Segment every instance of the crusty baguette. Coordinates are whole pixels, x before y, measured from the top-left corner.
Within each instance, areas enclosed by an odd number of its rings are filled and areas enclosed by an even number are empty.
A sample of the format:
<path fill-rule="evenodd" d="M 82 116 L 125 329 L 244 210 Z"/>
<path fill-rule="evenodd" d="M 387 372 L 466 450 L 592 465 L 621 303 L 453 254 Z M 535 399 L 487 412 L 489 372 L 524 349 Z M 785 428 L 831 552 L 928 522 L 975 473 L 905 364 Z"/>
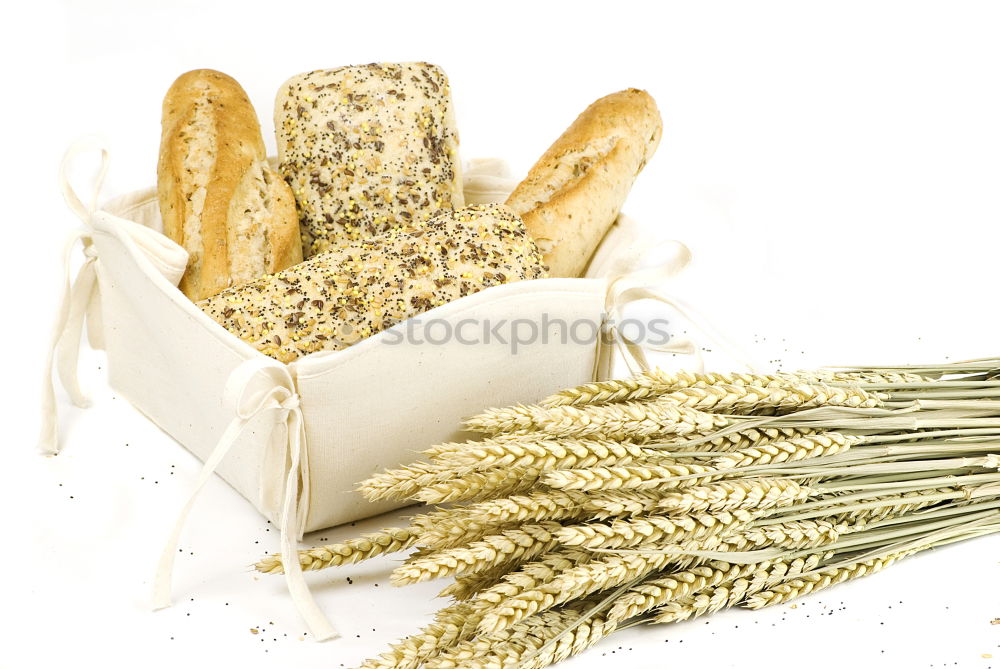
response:
<path fill-rule="evenodd" d="M 257 116 L 243 88 L 233 78 L 214 70 L 196 70 L 181 75 L 168 90 L 163 103 L 161 143 L 158 170 L 158 193 L 164 233 L 189 251 L 189 263 L 179 287 L 190 298 L 197 301 L 301 261 L 301 241 L 293 194 L 280 175 L 268 165 Z"/>
<path fill-rule="evenodd" d="M 265 354 L 286 363 L 319 350 L 339 350 L 420 313 L 491 286 L 546 276 L 541 256 L 520 219 L 501 204 L 483 204 L 448 212 L 391 233 L 347 243 L 274 275 L 225 291 L 198 304 L 209 316 Z"/>
<path fill-rule="evenodd" d="M 299 209 L 306 258 L 348 242 L 376 235 L 463 205 L 457 133 L 447 76 L 440 68 L 425 62 L 377 63 L 303 73 L 290 78 L 277 93 L 274 118 L 281 172 L 293 189 Z"/>
<path fill-rule="evenodd" d="M 508 198 L 506 204 L 523 218 L 529 232 L 542 251 L 551 277 L 576 277 L 581 275 L 604 235 L 616 218 L 637 175 L 655 151 L 661 136 L 662 122 L 654 100 L 647 92 L 636 89 L 629 89 L 603 97 L 591 104 L 542 156 Z"/>

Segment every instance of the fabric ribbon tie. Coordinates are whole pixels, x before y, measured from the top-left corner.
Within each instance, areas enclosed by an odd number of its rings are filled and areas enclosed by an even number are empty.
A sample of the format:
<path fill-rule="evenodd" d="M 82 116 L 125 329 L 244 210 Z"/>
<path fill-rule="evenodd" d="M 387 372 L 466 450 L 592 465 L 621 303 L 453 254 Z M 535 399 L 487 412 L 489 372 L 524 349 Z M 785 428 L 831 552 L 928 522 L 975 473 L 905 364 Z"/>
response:
<path fill-rule="evenodd" d="M 335 638 L 339 635 L 315 602 L 304 579 L 298 556 L 298 542 L 301 538 L 308 511 L 309 489 L 309 471 L 304 422 L 293 378 L 285 365 L 262 356 L 248 360 L 235 369 L 229 377 L 224 394 L 226 405 L 232 407 L 235 415 L 204 464 L 189 498 L 182 508 L 161 555 L 154 578 L 153 605 L 156 610 L 170 606 L 173 565 L 182 529 L 199 493 L 250 422 L 263 413 L 271 413 L 273 424 L 265 460 L 280 465 L 279 469 L 262 470 L 283 472 L 283 491 L 279 513 L 281 549 L 286 583 L 292 599 L 314 637 L 320 640 Z"/>
<path fill-rule="evenodd" d="M 622 356 L 631 376 L 651 368 L 646 352 L 665 353 L 694 356 L 696 371 L 704 372 L 704 362 L 701 349 L 690 337 L 669 337 L 665 342 L 654 344 L 631 339 L 623 331 L 623 310 L 630 304 L 644 300 L 651 300 L 669 307 L 742 365 L 755 372 L 754 366 L 746 354 L 717 330 L 694 308 L 679 298 L 664 291 L 661 287 L 680 274 L 690 263 L 692 255 L 688 247 L 679 241 L 668 241 L 643 251 L 637 246 L 622 253 L 609 272 L 605 302 L 605 323 L 598 334 L 593 377 L 596 382 L 613 378 L 616 351 Z"/>
<path fill-rule="evenodd" d="M 87 138 L 74 144 L 65 154 L 60 169 L 60 187 L 66 203 L 84 225 L 73 231 L 65 244 L 64 257 L 64 279 L 60 304 L 45 365 L 42 388 L 41 425 L 38 447 L 46 455 L 55 455 L 59 448 L 57 404 L 53 379 L 53 368 L 57 369 L 60 381 L 75 405 L 82 408 L 89 406 L 89 400 L 80 388 L 78 378 L 79 346 L 85 318 L 97 288 L 96 271 L 97 254 L 93 244 L 91 219 L 95 212 L 100 191 L 109 166 L 108 150 L 101 141 L 95 138 Z M 68 174 L 74 159 L 79 153 L 95 149 L 101 151 L 101 164 L 89 204 L 85 206 L 71 187 Z M 84 261 L 74 281 L 70 279 L 72 255 L 78 241 L 83 243 Z"/>
<path fill-rule="evenodd" d="M 41 425 L 38 447 L 44 454 L 53 455 L 59 451 L 58 416 L 52 368 L 57 370 L 59 379 L 75 406 L 83 408 L 89 407 L 89 400 L 80 388 L 78 380 L 79 351 L 85 321 L 87 322 L 91 345 L 97 347 L 103 346 L 99 288 L 100 264 L 93 234 L 96 219 L 103 214 L 96 208 L 100 191 L 109 167 L 109 152 L 104 141 L 95 137 L 88 137 L 75 142 L 67 151 L 60 166 L 59 183 L 66 204 L 83 224 L 71 233 L 65 246 L 63 263 L 65 275 L 59 309 L 45 366 L 42 388 Z M 187 265 L 188 254 L 182 247 L 160 233 L 134 222 L 116 218 L 116 230 L 123 232 L 147 261 L 174 285 L 178 283 Z M 89 203 L 85 206 L 71 186 L 69 175 L 72 166 L 79 153 L 100 151 L 101 163 Z M 84 260 L 74 281 L 70 278 L 74 248 L 82 242 Z"/>

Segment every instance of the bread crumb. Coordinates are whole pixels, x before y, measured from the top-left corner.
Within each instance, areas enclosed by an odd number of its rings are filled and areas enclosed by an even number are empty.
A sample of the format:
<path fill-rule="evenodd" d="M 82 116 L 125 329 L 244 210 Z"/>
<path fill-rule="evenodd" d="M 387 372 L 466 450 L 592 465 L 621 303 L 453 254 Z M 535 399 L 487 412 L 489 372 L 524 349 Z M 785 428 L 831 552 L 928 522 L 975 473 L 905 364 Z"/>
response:
<path fill-rule="evenodd" d="M 794 603 L 790 605 L 790 608 L 795 609 L 797 609 L 799 605 Z"/>
<path fill-rule="evenodd" d="M 259 630 L 256 628 L 250 628 L 250 630 L 249 630 L 251 634 L 255 635 L 259 634 Z"/>
<path fill-rule="evenodd" d="M 990 621 L 991 626 L 992 625 L 1000 625 L 1000 618 L 995 618 Z"/>
<path fill-rule="evenodd" d="M 986 659 L 990 659 L 993 657 L 992 654 L 988 653 L 984 653 L 983 655 L 982 653 L 982 658 Z"/>

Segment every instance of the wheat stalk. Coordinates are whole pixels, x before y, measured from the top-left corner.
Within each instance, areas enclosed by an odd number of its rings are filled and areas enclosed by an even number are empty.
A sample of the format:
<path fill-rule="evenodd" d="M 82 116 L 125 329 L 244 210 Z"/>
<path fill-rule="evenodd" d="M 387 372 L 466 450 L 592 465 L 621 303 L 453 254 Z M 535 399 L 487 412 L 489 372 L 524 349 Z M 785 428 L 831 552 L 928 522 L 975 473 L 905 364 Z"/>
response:
<path fill-rule="evenodd" d="M 736 511 L 706 512 L 681 516 L 649 516 L 615 520 L 609 524 L 589 523 L 564 527 L 555 534 L 563 545 L 611 549 L 653 544 L 674 544 L 686 541 L 700 541 L 714 535 L 730 532 L 754 519 L 757 515 L 748 511 Z"/>
<path fill-rule="evenodd" d="M 784 375 L 764 375 L 729 373 L 697 373 L 685 371 L 671 373 L 657 368 L 639 373 L 628 379 L 589 383 L 558 392 L 542 400 L 541 405 L 548 407 L 590 404 L 602 404 L 647 399 L 668 393 L 689 388 L 714 386 L 718 384 L 733 385 L 748 385 L 766 387 L 772 385 L 782 385 L 796 378 Z"/>
<path fill-rule="evenodd" d="M 595 435 L 610 439 L 624 439 L 675 434 L 680 435 L 696 432 L 704 434 L 729 425 L 731 421 L 726 417 L 680 406 L 675 403 L 654 401 L 583 407 L 563 406 L 549 408 L 520 405 L 499 409 L 491 409 L 468 420 L 466 424 L 469 430 L 489 434 L 528 429 L 562 437 L 590 437 Z"/>
<path fill-rule="evenodd" d="M 658 508 L 680 513 L 687 513 L 695 511 L 750 509 L 770 509 L 789 505 L 818 493 L 792 479 L 769 478 L 720 481 L 704 485 L 687 487 L 675 492 L 663 492 L 657 503 Z"/>
<path fill-rule="evenodd" d="M 360 483 L 358 489 L 369 501 L 377 501 L 385 499 L 407 499 L 424 487 L 433 483 L 451 478 L 462 473 L 451 466 L 438 463 L 417 462 L 397 469 L 387 470 Z"/>
<path fill-rule="evenodd" d="M 484 472 L 474 472 L 464 473 L 453 478 L 427 485 L 410 497 L 415 500 L 430 504 L 437 504 L 458 501 L 472 501 L 483 500 L 493 497 L 506 496 L 528 491 L 540 480 L 543 472 L 533 468 L 510 468 L 489 470 Z"/>
<path fill-rule="evenodd" d="M 359 669 L 416 669 L 428 659 L 448 647 L 467 637 L 474 629 L 469 630 L 465 622 L 473 609 L 464 602 L 444 608 L 437 613 L 435 622 L 422 628 L 418 633 L 405 638 L 391 645 L 388 651 L 365 661 L 360 665 Z"/>
<path fill-rule="evenodd" d="M 685 435 L 671 435 L 667 440 L 656 442 L 656 446 L 662 446 L 670 452 L 681 454 L 686 450 L 706 451 L 724 453 L 736 451 L 773 442 L 812 434 L 817 430 L 801 427 L 781 427 L 759 426 L 727 432 L 721 435 L 697 433 L 692 433 Z"/>
<path fill-rule="evenodd" d="M 627 583 L 663 567 L 672 557 L 668 555 L 631 555 L 610 555 L 566 570 L 547 583 L 504 600 L 482 618 L 479 628 L 481 633 L 491 633 L 505 628 L 527 617 L 590 594 Z"/>
<path fill-rule="evenodd" d="M 706 411 L 733 413 L 748 413 L 765 409 L 804 409 L 825 406 L 836 406 L 858 408 L 873 408 L 881 406 L 882 398 L 877 394 L 867 392 L 857 387 L 829 386 L 819 384 L 798 383 L 794 384 L 768 386 L 719 384 L 710 386 L 681 389 L 665 394 L 650 402 L 650 404 L 675 403 L 680 406 Z"/>
<path fill-rule="evenodd" d="M 461 449 L 435 453 L 434 457 L 437 462 L 453 467 L 467 467 L 477 470 L 499 467 L 527 467 L 543 470 L 562 469 L 603 465 L 628 464 L 637 460 L 662 458 L 667 456 L 662 449 L 645 448 L 634 443 L 597 439 L 550 439 L 520 435 L 512 438 L 494 438 L 467 444 Z"/>
<path fill-rule="evenodd" d="M 677 464 L 673 465 L 642 465 L 615 467 L 597 467 L 586 469 L 557 470 L 546 473 L 542 478 L 543 483 L 554 488 L 566 490 L 604 491 L 622 489 L 676 488 L 694 486 L 708 482 L 719 476 L 714 468 L 708 466 L 693 464 Z M 675 479 L 694 475 L 696 478 Z"/>
<path fill-rule="evenodd" d="M 797 549 L 817 547 L 833 543 L 842 535 L 852 530 L 848 525 L 821 519 L 813 520 L 790 521 L 783 523 L 751 528 L 741 531 L 740 535 L 757 546 L 774 546 L 789 549 Z"/>
<path fill-rule="evenodd" d="M 760 569 L 767 567 L 767 563 L 739 565 L 716 561 L 648 580 L 630 589 L 617 599 L 607 615 L 609 619 L 621 622 L 642 614 L 667 603 L 701 590 L 753 574 Z"/>
<path fill-rule="evenodd" d="M 527 560 L 558 546 L 555 534 L 562 526 L 552 522 L 523 525 L 517 529 L 507 530 L 499 534 L 487 536 L 466 546 L 436 551 L 405 563 L 393 571 L 390 581 L 393 585 L 404 585 L 447 576 L 479 573 L 506 563 Z"/>
<path fill-rule="evenodd" d="M 419 535 L 409 528 L 388 528 L 379 532 L 368 534 L 339 543 L 321 546 L 299 551 L 298 556 L 302 570 L 318 570 L 345 564 L 352 564 L 381 555 L 405 550 L 415 544 Z M 259 572 L 276 574 L 284 572 L 281 554 L 272 554 L 257 562 L 254 568 Z"/>
<path fill-rule="evenodd" d="M 656 609 L 656 615 L 653 619 L 653 623 L 669 623 L 687 620 L 737 605 L 748 596 L 765 588 L 767 583 L 808 571 L 827 555 L 821 554 L 815 554 L 802 558 L 762 564 L 745 576 L 722 582 L 715 586 L 708 587 L 698 592 L 678 597 L 667 601 Z"/>
<path fill-rule="evenodd" d="M 538 559 L 524 564 L 517 569 L 509 572 L 495 585 L 476 594 L 477 603 L 488 609 L 498 605 L 505 600 L 517 596 L 523 592 L 537 588 L 552 581 L 560 574 L 574 567 L 589 563 L 597 555 L 592 552 L 576 548 L 563 547 Z"/>
<path fill-rule="evenodd" d="M 588 516 L 590 512 L 586 507 L 588 496 L 584 493 L 576 491 L 552 490 L 537 490 L 521 495 L 515 495 L 480 502 L 461 509 L 468 520 L 493 523 L 534 522 L 545 520 L 553 520 L 576 519 Z"/>
<path fill-rule="evenodd" d="M 711 464 L 723 470 L 786 462 L 790 462 L 836 454 L 846 451 L 856 444 L 862 441 L 861 437 L 849 436 L 834 432 L 823 433 L 792 438 L 754 446 L 719 457 L 713 460 Z"/>
<path fill-rule="evenodd" d="M 872 574 L 915 552 L 915 548 L 833 569 L 826 570 L 798 577 L 757 593 L 749 597 L 745 605 L 749 609 L 758 609 L 785 602 L 839 583 Z"/>

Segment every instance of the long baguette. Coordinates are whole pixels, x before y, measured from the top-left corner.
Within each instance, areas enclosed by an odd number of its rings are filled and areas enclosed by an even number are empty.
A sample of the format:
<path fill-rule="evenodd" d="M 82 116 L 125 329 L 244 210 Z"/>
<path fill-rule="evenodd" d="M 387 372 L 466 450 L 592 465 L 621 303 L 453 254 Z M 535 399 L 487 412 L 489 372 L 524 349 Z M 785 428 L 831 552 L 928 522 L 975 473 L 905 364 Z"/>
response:
<path fill-rule="evenodd" d="M 628 89 L 604 97 L 591 104 L 540 158 L 506 201 L 507 206 L 522 216 L 529 232 L 542 252 L 551 277 L 576 277 L 582 274 L 599 243 L 618 215 L 636 177 L 656 150 L 661 136 L 662 123 L 655 101 L 647 92 L 636 89 Z"/>

